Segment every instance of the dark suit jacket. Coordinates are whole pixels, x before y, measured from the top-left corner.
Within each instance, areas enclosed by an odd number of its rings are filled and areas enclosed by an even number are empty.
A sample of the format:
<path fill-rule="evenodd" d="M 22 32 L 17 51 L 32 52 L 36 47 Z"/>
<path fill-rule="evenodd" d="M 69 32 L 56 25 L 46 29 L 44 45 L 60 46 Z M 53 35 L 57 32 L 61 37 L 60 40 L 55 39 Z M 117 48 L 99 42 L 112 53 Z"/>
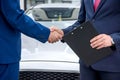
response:
<path fill-rule="evenodd" d="M 46 42 L 48 39 L 50 32 L 50 30 L 42 25 L 39 25 L 41 24 L 35 22 L 30 18 L 24 14 L 24 10 L 23 12 L 20 8 L 19 0 L 0 0 L 0 64 L 3 63 L 9 63 L 18 62 L 20 60 L 21 48 L 21 32 L 25 34 L 42 42 Z"/>
<path fill-rule="evenodd" d="M 70 31 L 75 27 L 79 25 L 84 22 L 89 20 L 92 21 L 92 22 L 94 26 L 101 35 L 102 33 L 110 35 L 113 39 L 115 43 L 115 48 L 117 49 L 113 50 L 113 54 L 106 58 L 100 61 L 93 65 L 92 66 L 94 69 L 101 70 L 117 72 L 120 72 L 120 0 L 101 0 L 101 2 L 96 12 L 94 12 L 93 5 L 93 0 L 82 0 L 81 3 L 81 8 L 79 14 L 78 20 L 71 26 L 65 29 L 63 29 L 63 30 L 65 34 Z"/>

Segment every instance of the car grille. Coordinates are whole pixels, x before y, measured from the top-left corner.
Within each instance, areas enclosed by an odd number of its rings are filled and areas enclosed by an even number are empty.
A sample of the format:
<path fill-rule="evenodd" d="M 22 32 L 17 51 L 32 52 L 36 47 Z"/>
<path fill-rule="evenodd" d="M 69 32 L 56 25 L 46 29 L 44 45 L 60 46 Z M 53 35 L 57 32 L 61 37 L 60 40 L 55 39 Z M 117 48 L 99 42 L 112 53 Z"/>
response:
<path fill-rule="evenodd" d="M 44 72 L 30 71 L 21 71 L 20 74 L 20 80 L 79 80 L 79 73 L 71 73 L 57 72 Z"/>

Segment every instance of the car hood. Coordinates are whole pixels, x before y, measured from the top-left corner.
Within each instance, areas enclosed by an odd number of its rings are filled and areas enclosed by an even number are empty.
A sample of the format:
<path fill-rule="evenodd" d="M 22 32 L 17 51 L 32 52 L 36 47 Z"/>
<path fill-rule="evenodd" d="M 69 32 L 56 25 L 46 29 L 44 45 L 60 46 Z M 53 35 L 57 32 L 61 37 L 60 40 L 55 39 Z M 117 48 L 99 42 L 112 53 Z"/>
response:
<path fill-rule="evenodd" d="M 21 59 L 22 57 L 21 61 L 49 61 L 47 62 L 51 61 L 56 62 L 54 61 L 59 62 L 77 62 L 78 63 L 79 62 L 79 58 L 78 57 L 70 48 L 70 47 L 65 44 L 58 42 L 59 43 L 52 44 L 46 43 L 44 44 L 40 43 L 42 44 L 39 43 L 38 47 L 36 47 L 32 50 L 28 48 L 22 48 L 22 54 Z"/>
<path fill-rule="evenodd" d="M 32 38 L 26 36 L 22 34 L 22 52 L 20 66 L 20 68 L 21 72 L 23 69 L 23 71 L 30 70 L 28 71 L 33 70 L 48 71 L 52 71 L 52 72 L 56 71 L 63 72 L 75 72 L 79 73 L 79 59 L 78 57 L 66 43 L 61 43 L 61 41 L 51 44 L 47 42 L 46 43 L 42 43 Z M 42 24 L 48 27 L 50 27 L 52 25 L 57 26 L 62 29 L 67 27 L 68 26 L 74 22 L 72 21 L 66 21 L 62 22 L 62 21 L 57 22 L 59 21 L 55 21 L 53 22 L 39 22 Z"/>

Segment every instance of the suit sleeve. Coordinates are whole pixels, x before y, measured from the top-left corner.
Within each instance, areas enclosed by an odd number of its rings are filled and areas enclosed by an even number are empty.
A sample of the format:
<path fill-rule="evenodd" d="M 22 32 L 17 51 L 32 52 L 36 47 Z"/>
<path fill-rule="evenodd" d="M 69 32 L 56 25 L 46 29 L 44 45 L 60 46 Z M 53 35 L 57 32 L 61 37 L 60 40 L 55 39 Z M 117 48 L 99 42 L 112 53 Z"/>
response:
<path fill-rule="evenodd" d="M 112 47 L 113 49 L 114 50 L 118 49 L 116 50 L 120 52 L 120 33 L 115 33 L 110 35 L 115 43 L 116 44 Z"/>
<path fill-rule="evenodd" d="M 46 42 L 48 39 L 50 32 L 50 30 L 44 26 L 32 20 L 32 19 L 23 13 L 25 12 L 20 9 L 20 1 L 18 0 L 1 0 L 1 5 L 0 3 L 1 9 L 1 11 L 6 21 L 10 26 L 12 28 L 13 28 L 18 31 L 24 33 L 26 35 L 36 39 L 42 42 Z"/>
<path fill-rule="evenodd" d="M 84 0 L 81 0 L 81 4 L 78 18 L 76 22 L 72 25 L 64 29 L 63 30 L 65 34 L 72 30 L 76 27 L 80 25 L 81 23 L 85 22 L 86 17 L 86 13 L 85 9 Z"/>

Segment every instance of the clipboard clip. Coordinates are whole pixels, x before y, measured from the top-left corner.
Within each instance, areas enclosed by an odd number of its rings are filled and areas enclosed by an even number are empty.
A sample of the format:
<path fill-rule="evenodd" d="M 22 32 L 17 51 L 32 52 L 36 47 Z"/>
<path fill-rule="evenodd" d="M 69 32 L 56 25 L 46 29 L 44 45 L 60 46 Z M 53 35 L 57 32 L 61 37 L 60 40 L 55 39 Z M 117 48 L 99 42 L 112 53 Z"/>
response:
<path fill-rule="evenodd" d="M 83 29 L 83 26 L 81 26 L 80 29 Z M 78 28 L 76 27 L 75 27 L 74 30 Z"/>

